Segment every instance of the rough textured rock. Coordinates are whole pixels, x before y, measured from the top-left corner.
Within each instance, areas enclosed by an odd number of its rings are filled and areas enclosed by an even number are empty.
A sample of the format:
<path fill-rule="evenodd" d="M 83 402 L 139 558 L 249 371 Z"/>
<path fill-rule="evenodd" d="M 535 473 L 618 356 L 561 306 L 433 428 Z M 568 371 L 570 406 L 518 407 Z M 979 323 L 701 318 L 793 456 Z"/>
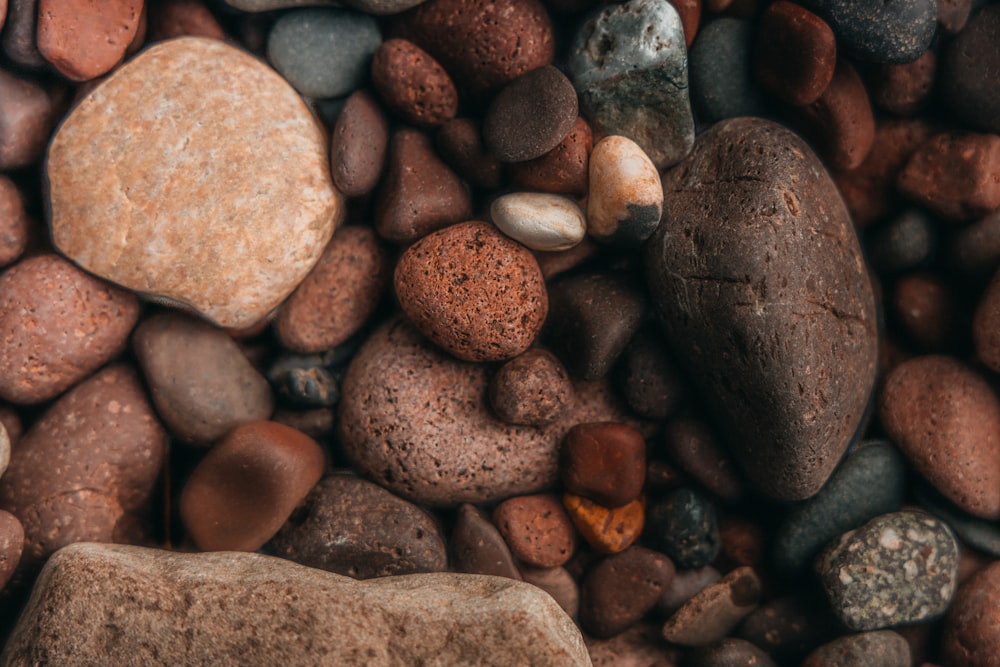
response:
<path fill-rule="evenodd" d="M 369 92 L 361 89 L 347 98 L 332 131 L 330 155 L 333 183 L 346 197 L 355 197 L 367 194 L 375 188 L 384 165 L 389 138 L 388 120 L 378 104 Z"/>
<path fill-rule="evenodd" d="M 845 636 L 823 645 L 811 653 L 802 664 L 802 667 L 867 667 L 871 665 L 882 667 L 911 667 L 912 661 L 910 647 L 906 640 L 896 632 L 885 630 Z"/>
<path fill-rule="evenodd" d="M 337 6 L 344 4 L 365 12 L 378 15 L 387 15 L 402 12 L 424 2 L 426 0 L 224 0 L 231 6 L 245 11 L 258 12 L 306 6 Z"/>
<path fill-rule="evenodd" d="M 551 598 L 533 586 L 504 578 L 440 573 L 390 577 L 361 582 L 259 554 L 178 554 L 136 547 L 87 544 L 67 548 L 52 559 L 36 585 L 31 601 L 1 658 L 6 665 L 78 663 L 136 665 L 171 664 L 363 664 L 389 667 L 417 664 L 539 664 L 581 667 L 590 663 L 579 631 Z"/>
<path fill-rule="evenodd" d="M 650 545 L 668 555 L 678 567 L 685 570 L 701 568 L 712 562 L 719 553 L 721 542 L 716 510 L 713 502 L 704 494 L 690 487 L 681 487 L 670 491 L 667 495 L 650 506 L 645 531 Z"/>
<path fill-rule="evenodd" d="M 946 667 L 996 667 L 1000 662 L 1000 619 L 997 615 L 996 602 L 1000 593 L 1000 562 L 993 562 L 964 583 L 959 590 L 946 619 L 942 650 Z"/>
<path fill-rule="evenodd" d="M 576 539 L 572 524 L 558 498 L 551 494 L 537 494 L 525 496 L 516 496 L 503 501 L 494 509 L 492 519 L 515 557 L 529 566 L 547 568 L 563 566 L 573 555 Z"/>
<path fill-rule="evenodd" d="M 73 2 L 62 0 L 38 0 L 37 46 L 39 51 L 61 74 L 74 81 L 85 81 L 104 74 L 121 61 L 127 48 L 137 33 L 144 0 L 116 0 Z"/>
<path fill-rule="evenodd" d="M 562 415 L 572 400 L 573 386 L 564 367 L 552 353 L 542 348 L 532 348 L 507 362 L 499 368 L 490 380 L 489 389 L 490 405 L 500 419 L 508 423 L 540 426 L 550 423 Z"/>
<path fill-rule="evenodd" d="M 132 290 L 193 309 L 222 327 L 243 328 L 259 321 L 292 291 L 318 260 L 342 213 L 343 199 L 331 184 L 325 136 L 300 97 L 270 68 L 248 54 L 214 39 L 180 38 L 152 46 L 123 66 L 79 103 L 61 125 L 50 145 L 47 164 L 53 245 L 88 271 Z M 282 150 L 259 150 L 262 142 Z M 165 113 L 175 122 L 156 122 Z M 112 109 L 115 123 L 105 120 Z M 142 142 L 129 140 L 137 132 Z"/>
<path fill-rule="evenodd" d="M 860 424 L 874 382 L 877 356 L 876 315 L 871 284 L 853 225 L 832 180 L 806 144 L 790 131 L 766 120 L 743 118 L 720 122 L 701 135 L 691 157 L 664 175 L 664 220 L 644 248 L 647 280 L 666 338 L 678 359 L 686 364 L 748 477 L 767 495 L 788 500 L 807 498 L 817 492 L 832 472 Z"/>
<path fill-rule="evenodd" d="M 423 127 L 440 125 L 455 116 L 458 106 L 458 93 L 448 73 L 428 54 L 413 43 L 403 39 L 390 39 L 379 46 L 374 55 L 371 68 L 373 85 L 388 108 L 406 122 Z"/>

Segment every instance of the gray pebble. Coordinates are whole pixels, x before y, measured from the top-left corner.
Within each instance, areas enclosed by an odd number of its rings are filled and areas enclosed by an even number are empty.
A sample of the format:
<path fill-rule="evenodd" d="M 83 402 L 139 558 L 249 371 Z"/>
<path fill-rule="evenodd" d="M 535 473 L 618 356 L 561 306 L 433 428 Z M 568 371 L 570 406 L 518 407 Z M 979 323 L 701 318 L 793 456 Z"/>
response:
<path fill-rule="evenodd" d="M 724 119 L 742 116 L 762 116 L 766 114 L 766 105 L 760 89 L 752 76 L 751 61 L 755 32 L 752 22 L 736 18 L 722 17 L 709 23 L 700 30 L 691 48 L 689 56 L 689 70 L 692 103 L 701 123 L 711 124 Z"/>

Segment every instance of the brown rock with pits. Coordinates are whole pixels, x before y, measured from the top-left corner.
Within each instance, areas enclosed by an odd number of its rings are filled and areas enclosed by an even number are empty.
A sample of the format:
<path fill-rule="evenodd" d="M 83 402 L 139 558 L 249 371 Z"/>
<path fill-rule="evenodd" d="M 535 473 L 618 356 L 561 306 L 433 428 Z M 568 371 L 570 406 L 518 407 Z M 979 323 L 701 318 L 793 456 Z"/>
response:
<path fill-rule="evenodd" d="M 456 115 L 458 104 L 458 94 L 448 73 L 424 50 L 406 39 L 391 39 L 382 43 L 375 52 L 371 65 L 373 85 L 388 108 L 406 122 L 421 127 L 439 126 Z"/>
<path fill-rule="evenodd" d="M 510 549 L 501 534 L 483 511 L 468 502 L 459 506 L 456 520 L 449 539 L 449 548 L 452 568 L 459 572 L 506 577 L 521 580 L 522 576 L 514 560 Z"/>
<path fill-rule="evenodd" d="M 19 77 L 0 68 L 0 171 L 19 169 L 36 163 L 41 160 L 52 131 L 58 121 L 62 111 L 64 95 L 60 89 L 46 88 L 33 81 Z"/>
<path fill-rule="evenodd" d="M 943 663 L 945 667 L 997 667 L 1000 663 L 1000 620 L 998 616 L 997 601 L 1000 596 L 1000 561 L 996 561 L 981 570 L 959 588 L 946 618 L 942 644 Z"/>
<path fill-rule="evenodd" d="M 495 157 L 488 153 L 483 143 L 479 121 L 468 118 L 455 118 L 446 122 L 436 134 L 436 146 L 441 156 L 460 176 L 474 185 L 489 190 L 497 189 L 501 185 L 504 165 Z"/>
<path fill-rule="evenodd" d="M 384 165 L 389 138 L 388 119 L 370 93 L 360 89 L 348 97 L 337 119 L 331 135 L 331 171 L 334 184 L 346 197 L 356 197 L 368 194 L 376 187 Z"/>
<path fill-rule="evenodd" d="M 971 220 L 984 216 L 1000 206 L 1000 135 L 956 131 L 936 135 L 924 143 L 915 151 L 898 177 L 898 187 L 905 196 L 947 219 L 957 221 Z"/>
<path fill-rule="evenodd" d="M 28 244 L 30 221 L 24 208 L 23 198 L 14 183 L 6 176 L 0 174 L 0 267 L 8 265 L 17 260 L 24 252 Z"/>
<path fill-rule="evenodd" d="M 484 118 L 482 131 L 485 145 L 489 152 L 503 162 L 515 163 L 539 158 L 555 148 L 565 139 L 576 122 L 578 111 L 577 93 L 569 79 L 554 66 L 546 65 L 522 75 L 504 87 L 491 103 Z"/>
<path fill-rule="evenodd" d="M 561 478 L 566 489 L 572 494 L 582 496 L 610 509 L 624 506 L 638 499 L 642 492 L 646 469 L 646 442 L 639 431 L 625 424 L 605 422 L 581 424 L 574 427 L 566 434 L 561 451 Z"/>
<path fill-rule="evenodd" d="M 545 568 L 562 566 L 572 557 L 575 545 L 575 536 L 572 524 L 558 498 L 548 493 L 526 496 L 518 496 L 505 500 L 495 508 L 492 519 L 514 556 L 528 565 Z"/>
<path fill-rule="evenodd" d="M 643 547 L 634 546 L 622 552 L 603 559 L 587 573 L 581 585 L 580 624 L 587 633 L 599 638 L 606 638 L 619 634 L 637 622 L 653 608 L 675 574 L 674 565 L 667 556 Z"/>
<path fill-rule="evenodd" d="M 105 0 L 101 3 L 90 0 L 38 0 L 37 45 L 39 51 L 61 74 L 74 81 L 86 81 L 105 74 L 122 60 L 129 45 L 135 37 L 145 0 Z"/>
<path fill-rule="evenodd" d="M 592 132 L 589 125 L 582 117 L 578 117 L 566 137 L 554 148 L 538 158 L 508 165 L 508 171 L 513 184 L 521 188 L 553 193 L 582 196 L 587 193 L 589 176 L 589 156 L 593 146 Z"/>
<path fill-rule="evenodd" d="M 912 115 L 922 110 L 929 101 L 935 78 L 937 59 L 934 51 L 929 49 L 916 60 L 910 63 L 897 65 L 882 65 L 878 70 L 873 87 L 873 100 L 879 108 L 897 115 Z"/>
<path fill-rule="evenodd" d="M 784 102 L 797 106 L 807 105 L 817 101 L 832 81 L 837 63 L 836 41 L 832 29 L 823 19 L 797 4 L 783 0 L 779 0 L 767 7 L 760 18 L 753 60 L 754 73 L 762 86 Z"/>
<path fill-rule="evenodd" d="M 668 642 L 691 647 L 707 646 L 724 638 L 750 613 L 756 608 L 761 592 L 761 582 L 751 567 L 740 567 L 730 572 L 720 581 L 707 587 L 695 595 L 667 620 L 663 628 L 663 636 Z"/>
<path fill-rule="evenodd" d="M 24 545 L 24 529 L 17 517 L 6 511 L 0 510 L 0 591 L 4 588 L 11 579 L 15 572 L 20 561 Z"/>
<path fill-rule="evenodd" d="M 541 348 L 532 348 L 507 362 L 492 376 L 489 387 L 489 401 L 498 417 L 508 423 L 538 426 L 550 423 L 563 414 L 572 398 L 573 388 L 567 372 L 559 360 L 550 352 Z"/>
<path fill-rule="evenodd" d="M 150 42 L 166 40 L 184 36 L 201 37 L 222 40 L 226 38 L 225 34 L 216 18 L 201 0 L 159 0 L 149 3 L 148 14 L 148 38 Z"/>

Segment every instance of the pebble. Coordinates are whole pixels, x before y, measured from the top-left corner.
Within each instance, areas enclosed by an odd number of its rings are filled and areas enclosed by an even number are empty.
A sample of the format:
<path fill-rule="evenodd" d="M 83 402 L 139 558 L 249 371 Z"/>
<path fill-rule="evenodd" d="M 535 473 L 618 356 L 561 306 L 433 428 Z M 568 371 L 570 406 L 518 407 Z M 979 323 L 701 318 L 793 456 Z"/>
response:
<path fill-rule="evenodd" d="M 42 254 L 30 257 L 0 273 L 0 397 L 13 403 L 30 404 L 54 398 L 121 353 L 139 314 L 139 304 L 134 296 L 89 275 L 58 255 Z"/>
<path fill-rule="evenodd" d="M 867 667 L 871 665 L 882 667 L 911 667 L 912 663 L 910 647 L 906 640 L 898 633 L 888 630 L 883 630 L 840 637 L 816 649 L 802 662 L 802 667 Z"/>
<path fill-rule="evenodd" d="M 605 135 L 621 135 L 635 141 L 659 169 L 676 164 L 690 152 L 694 142 L 694 125 L 688 91 L 687 57 L 682 24 L 677 12 L 667 0 L 630 0 L 623 4 L 609 5 L 593 16 L 579 28 L 573 41 L 567 63 L 569 74 L 580 97 L 580 105 L 590 122 Z"/>
<path fill-rule="evenodd" d="M 665 425 L 663 442 L 665 446 L 664 452 L 695 480 L 701 484 L 709 491 L 724 500 L 733 501 L 737 500 L 745 494 L 745 484 L 730 454 L 723 446 L 716 434 L 705 421 L 694 417 L 681 415 L 671 420 Z"/>
<path fill-rule="evenodd" d="M 491 378 L 488 391 L 490 405 L 498 417 L 506 423 L 541 426 L 551 423 L 563 415 L 572 401 L 573 387 L 567 372 L 559 360 L 550 351 L 540 348 L 532 348 L 504 363 Z"/>
<path fill-rule="evenodd" d="M 681 570 L 702 568 L 712 562 L 718 555 L 721 543 L 715 507 L 707 497 L 690 487 L 683 487 L 670 491 L 664 498 L 650 504 L 644 533 L 650 545 L 668 555 Z"/>
<path fill-rule="evenodd" d="M 257 12 L 306 6 L 333 6 L 344 4 L 364 12 L 377 15 L 390 15 L 399 13 L 420 4 L 426 0 L 343 0 L 339 2 L 335 0 L 225 0 L 230 6 L 250 12 Z"/>
<path fill-rule="evenodd" d="M 105 74 L 124 58 L 126 49 L 136 36 L 143 7 L 143 0 L 119 0 L 99 4 L 78 0 L 39 0 L 36 39 L 38 52 L 63 75 L 73 81 L 86 81 Z"/>
<path fill-rule="evenodd" d="M 131 367 L 120 363 L 106 366 L 54 402 L 19 440 L 0 484 L 0 508 L 19 518 L 25 532 L 24 561 L 38 565 L 54 552 L 69 543 L 84 541 L 99 542 L 138 541 L 144 537 L 142 526 L 148 518 L 149 505 L 156 490 L 167 448 L 167 436 L 147 399 L 139 377 Z"/>
<path fill-rule="evenodd" d="M 331 158 L 331 172 L 334 185 L 347 197 L 359 197 L 367 194 L 375 189 L 384 166 L 389 138 L 388 120 L 379 105 L 367 90 L 358 90 L 348 97 L 333 127 L 330 152 Z"/>
<path fill-rule="evenodd" d="M 224 41 L 227 37 L 218 21 L 202 0 L 161 0 L 147 4 L 148 22 L 148 41 L 153 42 L 167 40 L 187 36 L 201 37 Z"/>
<path fill-rule="evenodd" d="M 593 145 L 592 131 L 588 123 L 582 117 L 578 117 L 565 138 L 550 151 L 535 159 L 508 164 L 508 172 L 512 183 L 517 187 L 551 193 L 582 196 L 588 192 L 589 158 Z"/>
<path fill-rule="evenodd" d="M 701 0 L 670 0 L 671 4 L 678 13 L 683 27 L 686 48 L 690 49 L 698 33 L 702 8 Z"/>
<path fill-rule="evenodd" d="M 544 280 L 534 256 L 523 246 L 502 235 L 492 224 L 479 222 L 469 222 L 452 226 L 426 236 L 405 251 L 396 265 L 394 283 L 396 295 L 405 314 L 423 334 L 450 353 L 465 361 L 500 361 L 512 358 L 527 350 L 541 330 L 549 308 Z"/>
<path fill-rule="evenodd" d="M 919 58 L 911 63 L 899 65 L 884 65 L 878 70 L 873 89 L 874 102 L 880 108 L 896 115 L 912 115 L 922 110 L 928 104 L 935 79 L 937 63 L 935 51 L 929 50 Z"/>
<path fill-rule="evenodd" d="M 327 440 L 332 438 L 335 426 L 335 410 L 331 408 L 318 408 L 302 410 L 283 408 L 278 408 L 270 419 L 302 432 L 316 440 Z"/>
<path fill-rule="evenodd" d="M 23 549 L 25 536 L 23 527 L 17 517 L 6 511 L 0 510 L 0 589 L 4 588 L 13 577 L 20 561 Z"/>
<path fill-rule="evenodd" d="M 832 639 L 843 632 L 824 598 L 815 595 L 811 587 L 764 602 L 746 617 L 739 626 L 735 634 L 761 648 L 782 664 L 799 664 L 804 656 L 820 645 Z"/>
<path fill-rule="evenodd" d="M 504 538 L 484 512 L 472 504 L 464 503 L 458 507 L 456 520 L 449 539 L 450 564 L 455 571 L 467 573 L 500 576 L 520 580 L 522 575 Z M 529 583 L 539 584 L 529 579 Z"/>
<path fill-rule="evenodd" d="M 942 643 L 943 664 L 947 667 L 994 667 L 1000 652 L 1000 626 L 996 621 L 996 602 L 1000 593 L 1000 562 L 994 561 L 981 570 L 961 586 L 945 621 Z"/>
<path fill-rule="evenodd" d="M 733 454 L 750 480 L 767 495 L 786 500 L 803 499 L 816 494 L 832 473 L 862 420 L 875 378 L 877 347 L 875 302 L 869 277 L 852 223 L 831 179 L 806 144 L 789 130 L 765 120 L 741 118 L 720 122 L 701 134 L 691 158 L 664 174 L 665 221 L 643 248 L 647 284 L 669 347 L 692 374 Z M 720 219 L 736 219 L 742 226 L 738 241 Z M 809 338 L 796 331 L 808 324 Z"/>
<path fill-rule="evenodd" d="M 37 49 L 36 40 L 36 30 L 38 11 L 38 0 L 8 0 L 6 10 L 5 26 L 2 37 L 2 46 L 4 54 L 15 64 L 23 68 L 34 70 L 44 67 L 47 63 Z"/>
<path fill-rule="evenodd" d="M 636 623 L 652 609 L 674 575 L 674 566 L 668 558 L 662 554 L 639 546 L 634 546 L 622 552 L 603 559 L 588 571 L 580 587 L 580 624 L 585 631 L 596 638 L 608 638 L 620 633 Z"/>
<path fill-rule="evenodd" d="M 879 398 L 879 417 L 891 441 L 896 444 L 917 470 L 947 498 L 963 510 L 980 517 L 995 520 L 1000 518 L 1000 402 L 990 385 L 975 371 L 951 357 L 933 355 L 914 358 L 897 366 L 886 376 Z"/>
<path fill-rule="evenodd" d="M 1000 207 L 1000 184 L 995 176 L 1000 170 L 1000 136 L 967 132 L 950 132 L 936 135 L 921 145 L 913 154 L 898 177 L 898 186 L 903 195 L 948 220 L 965 221 L 977 219 Z"/>
<path fill-rule="evenodd" d="M 386 172 L 376 194 L 375 227 L 382 238 L 396 245 L 408 245 L 434 231 L 468 219 L 472 216 L 472 206 L 469 192 L 455 173 L 437 157 L 427 136 L 421 132 L 410 128 L 399 128 L 392 136 L 389 147 Z"/>
<path fill-rule="evenodd" d="M 375 52 L 371 66 L 372 83 L 387 108 L 405 122 L 421 127 L 431 127 L 440 125 L 455 116 L 458 108 L 458 93 L 448 73 L 426 52 L 411 42 L 403 39 L 391 39 L 382 43 Z"/>
<path fill-rule="evenodd" d="M 709 646 L 696 649 L 689 654 L 687 664 L 693 667 L 776 667 L 776 664 L 767 653 L 751 643 L 737 638 L 727 638 Z"/>
<path fill-rule="evenodd" d="M 581 208 L 570 198 L 555 194 L 527 192 L 514 192 L 497 197 L 490 206 L 490 218 L 502 232 L 531 249 L 542 251 L 557 251 L 572 248 L 582 241 L 587 231 L 587 221 Z"/>
<path fill-rule="evenodd" d="M 526 496 L 516 496 L 503 501 L 494 509 L 492 519 L 515 557 L 530 566 L 547 568 L 562 566 L 572 557 L 575 546 L 575 536 L 572 524 L 558 498 L 550 493 Z"/>
<path fill-rule="evenodd" d="M 973 10 L 973 4 L 979 5 L 978 0 L 943 0 L 937 0 L 939 28 L 943 34 L 953 36 L 960 33 L 966 25 Z"/>
<path fill-rule="evenodd" d="M 651 235 L 660 223 L 663 204 L 663 190 L 657 170 L 649 158 L 636 143 L 626 137 L 607 136 L 595 145 L 589 159 L 589 186 L 587 208 L 587 232 L 597 240 L 618 246 L 637 247 Z"/>
<path fill-rule="evenodd" d="M 547 65 L 523 74 L 505 86 L 493 99 L 484 117 L 482 131 L 485 146 L 489 152 L 503 162 L 520 162 L 538 158 L 556 148 L 566 137 L 576 122 L 578 110 L 577 94 L 569 80 L 555 67 Z"/>
<path fill-rule="evenodd" d="M 947 523 L 965 545 L 995 558 L 1000 558 L 1000 524 L 971 515 L 954 507 L 937 492 L 924 483 L 916 487 L 916 494 L 921 506 Z M 962 570 L 960 564 L 959 581 L 962 582 Z M 961 555 L 968 555 L 965 549 Z"/>
<path fill-rule="evenodd" d="M 767 112 L 765 100 L 760 87 L 752 73 L 752 58 L 755 35 L 754 25 L 749 21 L 732 17 L 723 17 L 712 20 L 701 29 L 689 52 L 690 88 L 691 101 L 700 122 L 707 125 L 729 118 L 745 116 L 764 116 Z"/>
<path fill-rule="evenodd" d="M 911 62 L 923 54 L 929 47 L 937 26 L 937 4 L 935 0 L 896 0 L 877 4 L 862 0 L 804 0 L 803 5 L 817 14 L 829 23 L 843 50 L 859 60 L 877 63 L 904 63 Z"/>
<path fill-rule="evenodd" d="M 978 129 L 995 133 L 1000 132 L 1000 95 L 989 73 L 1000 67 L 1000 7 L 987 5 L 977 12 L 968 23 L 943 50 L 940 76 L 941 97 L 954 116 Z"/>
<path fill-rule="evenodd" d="M 563 503 L 574 526 L 593 551 L 604 554 L 616 554 L 628 548 L 641 536 L 645 520 L 645 497 L 640 498 L 620 508 L 606 508 L 584 497 L 566 493 L 563 497 Z"/>
<path fill-rule="evenodd" d="M 318 483 L 268 544 L 268 553 L 308 566 L 360 579 L 425 572 L 444 571 L 448 565 L 444 540 L 434 520 L 427 512 L 372 483 L 350 475 L 336 474 L 327 477 Z"/>
<path fill-rule="evenodd" d="M 878 516 L 855 530 L 849 531 L 827 546 L 816 560 L 816 570 L 834 613 L 842 624 L 851 630 L 862 632 L 930 620 L 940 616 L 947 610 L 957 587 L 958 545 L 948 526 L 928 513 L 907 510 Z"/>
<path fill-rule="evenodd" d="M 121 545 L 82 544 L 65 549 L 51 561 L 33 600 L 7 644 L 4 657 L 10 665 L 86 663 L 99 664 L 185 664 L 195 655 L 203 664 L 303 664 L 304 659 L 314 664 L 437 664 L 586 665 L 587 650 L 575 625 L 548 595 L 528 584 L 507 579 L 447 573 L 414 574 L 362 582 L 260 554 L 242 553 L 186 554 Z"/>
<path fill-rule="evenodd" d="M 730 572 L 719 581 L 705 588 L 691 598 L 663 624 L 662 637 L 672 643 L 690 647 L 708 646 L 724 638 L 757 606 L 761 590 L 761 582 L 751 567 L 741 567 Z"/>
<path fill-rule="evenodd" d="M 52 132 L 64 110 L 64 96 L 62 89 L 54 86 L 44 87 L 35 81 L 17 76 L 0 68 L 0 170 L 6 171 L 18 169 L 38 163 L 42 158 Z"/>
<path fill-rule="evenodd" d="M 837 62 L 836 41 L 832 30 L 821 18 L 799 5 L 785 0 L 779 0 L 763 11 L 758 29 L 753 60 L 755 74 L 762 87 L 786 103 L 797 106 L 809 105 L 818 100 L 832 80 Z"/>
<path fill-rule="evenodd" d="M 681 377 L 675 361 L 663 347 L 659 337 L 649 326 L 636 332 L 617 362 L 617 378 L 619 391 L 634 412 L 644 418 L 652 420 L 664 420 L 678 408 L 687 393 L 686 383 Z"/>
<path fill-rule="evenodd" d="M 980 279 L 981 283 L 987 283 L 1000 265 L 1000 208 L 977 221 L 961 227 L 951 236 L 947 245 L 947 263 L 949 269 Z"/>
<path fill-rule="evenodd" d="M 60 126 L 49 149 L 47 163 L 53 244 L 67 257 L 94 274 L 157 299 L 190 307 L 220 327 L 243 328 L 258 322 L 287 297 L 318 260 L 343 211 L 343 200 L 330 181 L 326 139 L 303 101 L 272 69 L 248 54 L 214 39 L 182 38 L 155 45 L 135 57 L 82 100 Z M 284 144 L 284 151 L 261 151 L 258 146 L 262 140 Z M 115 124 L 106 123 L 106 109 L 118 109 Z M 128 141 L 134 132 L 143 132 L 143 143 Z M 154 122 L 167 112 L 176 122 Z"/>
<path fill-rule="evenodd" d="M 24 200 L 16 185 L 6 176 L 0 174 L 0 268 L 16 262 L 24 252 L 28 244 L 30 229 L 33 225 L 24 208 Z"/>
<path fill-rule="evenodd" d="M 579 598 L 580 594 L 579 587 L 574 579 L 564 567 L 544 568 L 536 568 L 523 565 L 520 569 L 523 580 L 547 592 L 571 618 L 576 618 L 579 611 Z"/>
<path fill-rule="evenodd" d="M 200 320 L 178 313 L 162 313 L 144 320 L 133 336 L 132 346 L 148 386 L 158 414 L 173 435 L 186 442 L 207 445 L 217 440 L 241 423 L 269 418 L 274 408 L 274 398 L 267 380 L 253 368 L 234 340 L 224 332 Z"/>
<path fill-rule="evenodd" d="M 671 616 L 691 598 L 706 587 L 719 581 L 722 577 L 718 570 L 709 565 L 702 568 L 681 570 L 677 571 L 675 576 L 664 590 L 656 604 L 656 611 L 664 616 Z"/>
<path fill-rule="evenodd" d="M 640 622 L 621 633 L 609 639 L 597 639 L 584 636 L 593 667 L 672 667 L 680 661 L 681 653 L 678 648 L 667 645 L 660 639 L 658 627 L 652 623 Z"/>
<path fill-rule="evenodd" d="M 383 41 L 378 25 L 371 16 L 351 10 L 331 8 L 308 8 L 292 10 L 280 16 L 269 33 L 267 43 L 267 57 L 276 69 L 297 90 L 304 95 L 317 98 L 333 98 L 348 94 L 359 88 L 368 74 L 374 54 Z"/>
<path fill-rule="evenodd" d="M 904 334 L 922 350 L 940 350 L 945 348 L 954 336 L 957 318 L 955 304 L 957 300 L 949 286 L 940 278 L 935 275 L 919 272 L 902 276 L 896 284 L 889 303 Z"/>
<path fill-rule="evenodd" d="M 308 354 L 323 352 L 345 343 L 364 326 L 374 313 L 389 285 L 392 258 L 389 251 L 370 226 L 353 225 L 340 228 L 328 244 L 317 264 L 282 305 L 274 324 L 279 343 L 293 352 Z"/>
<path fill-rule="evenodd" d="M 330 407 L 336 404 L 340 399 L 339 382 L 339 375 L 327 367 L 321 355 L 282 355 L 272 362 L 267 372 L 267 378 L 280 400 L 287 406 L 303 409 Z"/>
<path fill-rule="evenodd" d="M 935 223 L 923 209 L 912 208 L 901 212 L 873 230 L 866 243 L 870 263 L 880 274 L 894 274 L 910 269 L 918 268 L 929 264 L 938 247 L 938 234 Z"/>
<path fill-rule="evenodd" d="M 560 476 L 565 488 L 569 493 L 587 498 L 609 509 L 622 507 L 640 498 L 645 480 L 646 466 L 646 443 L 641 432 L 625 424 L 609 422 L 577 424 L 566 434 L 560 453 Z"/>
<path fill-rule="evenodd" d="M 865 523 L 876 516 L 899 510 L 902 503 L 907 479 L 907 471 L 901 455 L 890 443 L 882 441 L 866 441 L 852 451 L 836 470 L 827 483 L 817 495 L 791 508 L 781 520 L 774 535 L 772 561 L 775 571 L 790 574 L 803 572 L 825 545 L 838 536 Z"/>
<path fill-rule="evenodd" d="M 454 118 L 444 123 L 436 135 L 435 145 L 442 159 L 463 178 L 478 187 L 491 190 L 498 188 L 502 181 L 504 166 L 497 158 L 487 152 L 482 139 L 480 122 L 469 118 Z"/>

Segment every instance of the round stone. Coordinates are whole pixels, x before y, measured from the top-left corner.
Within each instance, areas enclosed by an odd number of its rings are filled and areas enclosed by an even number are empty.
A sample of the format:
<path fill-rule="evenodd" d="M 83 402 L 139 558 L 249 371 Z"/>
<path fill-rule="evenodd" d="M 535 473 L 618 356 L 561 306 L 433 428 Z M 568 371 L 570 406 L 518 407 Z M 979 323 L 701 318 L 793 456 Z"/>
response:
<path fill-rule="evenodd" d="M 385 162 L 389 138 L 388 119 L 370 93 L 364 90 L 359 90 L 347 98 L 333 126 L 330 152 L 332 179 L 337 188 L 348 198 L 369 194 L 377 184 Z"/>
<path fill-rule="evenodd" d="M 560 195 L 543 193 L 518 192 L 503 195 L 494 200 L 490 208 L 491 219 L 501 231 L 531 249 L 543 251 L 566 250 L 579 244 L 585 236 L 587 224 L 582 209 L 571 199 Z"/>
<path fill-rule="evenodd" d="M 558 498 L 550 494 L 511 497 L 499 504 L 494 510 L 492 519 L 515 557 L 520 561 L 534 567 L 548 568 L 562 566 L 573 556 L 575 544 L 575 535 L 572 524 Z"/>
<path fill-rule="evenodd" d="M 589 186 L 587 210 L 587 231 L 593 238 L 616 245 L 636 248 L 651 235 L 660 223 L 664 193 L 657 169 L 645 152 L 633 140 L 620 136 L 608 136 L 597 143 L 589 158 Z"/>

